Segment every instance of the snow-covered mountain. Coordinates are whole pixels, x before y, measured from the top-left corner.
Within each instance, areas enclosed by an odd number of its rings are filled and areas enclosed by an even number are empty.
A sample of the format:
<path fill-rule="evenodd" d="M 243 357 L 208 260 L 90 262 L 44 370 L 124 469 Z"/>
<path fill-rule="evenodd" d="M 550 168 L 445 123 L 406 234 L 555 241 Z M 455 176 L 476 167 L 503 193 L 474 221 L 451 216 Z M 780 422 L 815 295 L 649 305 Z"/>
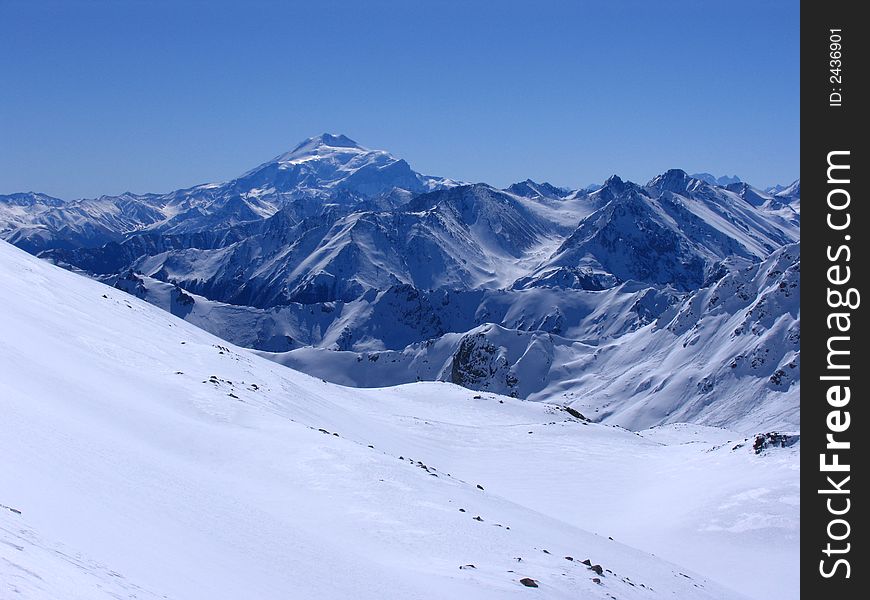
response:
<path fill-rule="evenodd" d="M 158 200 L 152 195 L 141 196 L 129 194 L 113 197 L 103 196 L 99 198 L 67 202 L 42 194 L 29 192 L 0 196 L 0 238 L 32 252 L 38 252 L 47 248 L 87 248 L 98 247 L 107 242 L 123 239 L 124 235 L 160 221 L 164 216 Z"/>
<path fill-rule="evenodd" d="M 721 262 L 727 258 L 740 258 L 750 261 L 761 259 L 778 247 L 799 240 L 799 223 L 776 219 L 752 206 L 732 192 L 689 177 L 684 171 L 670 170 L 642 187 L 614 176 L 589 198 L 598 196 L 601 207 L 582 221 L 576 229 L 538 269 L 535 276 L 552 278 L 556 270 L 573 272 L 585 268 L 588 272 L 610 274 L 618 281 L 634 280 L 655 285 L 668 285 L 683 291 L 697 289 L 721 273 Z"/>
<path fill-rule="evenodd" d="M 660 315 L 654 323 L 602 347 L 578 361 L 595 361 L 595 368 L 585 369 L 579 364 L 565 367 L 565 376 L 560 386 L 566 399 L 580 410 L 595 411 L 598 419 L 637 429 L 656 423 L 689 421 L 749 429 L 762 422 L 768 428 L 800 429 L 800 246 L 791 244 L 778 250 L 764 261 L 731 271 L 712 285 L 695 292 Z M 582 373 L 578 379 L 567 384 L 570 372 Z"/>
<path fill-rule="evenodd" d="M 642 187 L 613 177 L 599 190 L 558 199 L 541 197 L 527 198 L 479 184 L 451 188 L 417 196 L 401 207 L 387 211 L 356 211 L 349 214 L 312 217 L 300 222 L 284 209 L 260 225 L 226 230 L 221 247 L 203 247 L 201 234 L 187 244 L 177 236 L 163 238 L 169 243 L 143 245 L 143 236 L 134 236 L 117 246 L 53 254 L 56 259 L 101 274 L 129 268 L 171 282 L 218 301 L 267 307 L 300 300 L 305 303 L 358 298 L 366 292 L 401 283 L 424 289 L 464 289 L 508 287 L 518 280 L 526 287 L 545 281 L 575 281 L 577 285 L 601 285 L 593 280 L 604 278 L 612 284 L 633 279 L 656 285 L 671 285 L 680 290 L 696 289 L 716 273 L 721 260 L 737 255 L 754 261 L 799 238 L 799 214 L 784 204 L 774 208 L 751 206 L 734 191 L 711 187 L 678 171 L 671 171 Z"/>
<path fill-rule="evenodd" d="M 346 385 L 371 387 L 425 380 L 450 381 L 473 389 L 535 400 L 550 400 L 568 404 L 591 418 L 637 430 L 663 423 L 694 422 L 751 432 L 758 427 L 793 431 L 800 429 L 800 253 L 797 244 L 777 250 L 767 260 L 734 270 L 712 284 L 680 299 L 626 286 L 603 292 L 585 292 L 587 305 L 561 303 L 562 310 L 528 326 L 492 311 L 488 321 L 463 332 L 443 334 L 398 350 L 365 349 L 339 351 L 305 346 L 282 353 L 260 353 L 283 364 Z M 513 297 L 505 303 L 514 309 L 521 303 L 530 308 L 532 298 Z M 485 299 L 480 306 L 492 307 L 495 299 Z M 633 326 L 624 330 L 614 328 L 628 324 Z M 389 313 L 402 315 L 394 306 Z M 423 314 L 439 314 L 428 309 Z"/>
<path fill-rule="evenodd" d="M 641 427 L 687 419 L 739 428 L 798 427 L 798 378 L 770 387 L 771 373 L 751 369 L 738 384 L 755 394 L 730 393 L 730 382 L 700 393 L 688 383 L 677 389 L 610 387 L 610 376 L 632 364 L 655 368 L 631 353 L 648 345 L 643 332 L 663 329 L 672 312 L 726 281 L 745 276 L 787 247 L 791 255 L 800 236 L 800 181 L 772 195 L 741 181 L 669 170 L 642 186 L 614 176 L 592 189 L 570 190 L 528 180 L 500 189 L 421 175 L 387 152 L 366 149 L 343 135 L 318 136 L 224 184 L 209 184 L 165 194 L 67 202 L 35 194 L 0 197 L 2 235 L 31 252 L 132 293 L 234 343 L 266 352 L 275 360 L 335 382 L 363 386 L 442 380 L 523 398 L 572 402 L 581 395 L 592 418 Z M 712 369 L 748 349 L 731 344 L 732 322 L 703 312 L 696 316 L 711 344 L 729 348 L 727 355 L 706 356 Z M 778 329 L 769 335 L 777 368 L 794 347 Z M 763 286 L 752 284 L 748 303 L 765 293 Z M 672 359 L 685 367 L 695 347 Z M 620 347 L 612 364 L 599 357 Z M 634 414 L 627 407 L 637 402 L 647 407 Z"/>
<path fill-rule="evenodd" d="M 790 447 L 768 447 L 724 429 L 675 424 L 637 432 L 589 421 L 556 405 L 475 392 L 447 383 L 421 383 L 376 391 L 342 387 L 290 370 L 224 341 L 129 294 L 55 267 L 0 241 L 0 410 L 0 596 L 40 599 L 156 598 L 201 599 L 314 597 L 321 598 L 506 598 L 542 594 L 548 598 L 704 599 L 793 597 L 798 593 L 799 445 L 794 437 L 777 438 Z M 793 251 L 786 249 L 738 279 L 709 290 L 694 302 L 697 307 L 719 306 L 749 327 L 739 338 L 756 337 L 755 323 L 772 330 L 795 300 L 776 283 L 793 281 Z M 686 305 L 674 311 L 670 335 L 684 335 Z M 754 286 L 765 289 L 758 301 L 742 305 Z"/>
<path fill-rule="evenodd" d="M 701 180 L 711 185 L 715 185 L 723 187 L 741 182 L 741 179 L 737 175 L 729 176 L 716 176 L 712 174 L 704 172 L 705 173 L 696 173 L 691 175 L 692 178 Z"/>
<path fill-rule="evenodd" d="M 800 181 L 799 179 L 776 193 L 775 198 L 781 202 L 787 204 L 795 210 L 799 215 L 800 211 Z"/>
<path fill-rule="evenodd" d="M 367 197 L 376 197 L 393 192 L 395 188 L 414 193 L 428 191 L 456 183 L 446 179 L 424 176 L 413 171 L 406 161 L 394 157 L 385 151 L 364 148 L 344 135 L 324 134 L 304 141 L 293 149 L 253 169 L 233 182 L 239 190 L 259 190 L 259 196 L 267 194 L 267 190 L 272 187 L 283 192 L 292 192 L 303 195 L 308 194 L 331 200 L 331 190 L 344 190 Z"/>
<path fill-rule="evenodd" d="M 594 207 L 583 197 L 560 201 L 558 205 L 526 199 L 480 183 L 421 194 L 394 210 L 357 210 L 346 214 L 336 211 L 300 220 L 286 207 L 261 222 L 210 233 L 133 236 L 119 244 L 107 244 L 101 248 L 51 252 L 48 257 L 95 273 L 108 274 L 130 269 L 167 281 L 219 301 L 266 308 L 291 302 L 349 301 L 396 284 L 408 284 L 420 289 L 490 289 L 510 286 L 513 281 L 529 272 L 556 247 L 564 234 Z"/>
<path fill-rule="evenodd" d="M 543 285 L 525 289 L 497 290 L 422 290 L 403 284 L 392 286 L 371 296 L 347 302 L 290 303 L 266 309 L 218 302 L 148 276 L 128 271 L 121 275 L 104 277 L 103 281 L 139 297 L 239 345 L 260 350 L 279 351 L 308 346 L 334 350 L 374 351 L 399 350 L 416 343 L 424 343 L 447 333 L 462 333 L 484 324 L 493 323 L 519 331 L 540 331 L 595 343 L 621 335 L 651 321 L 680 297 L 671 290 L 659 290 L 632 283 L 593 290 L 577 290 Z"/>
<path fill-rule="evenodd" d="M 127 194 L 66 202 L 40 194 L 15 194 L 0 197 L 0 237 L 33 252 L 54 248 L 97 247 L 109 241 L 119 241 L 144 231 L 168 234 L 200 233 L 258 221 L 284 208 L 297 220 L 331 211 L 347 212 L 358 209 L 387 208 L 402 204 L 414 194 L 457 184 L 450 180 L 422 175 L 413 171 L 408 164 L 384 151 L 366 149 L 344 135 L 323 134 L 304 141 L 293 149 L 228 182 L 205 184 L 164 194 Z"/>
<path fill-rule="evenodd" d="M 513 194 L 529 198 L 563 198 L 571 194 L 573 190 L 570 189 L 557 187 L 547 182 L 540 183 L 528 179 L 511 185 L 505 190 Z"/>

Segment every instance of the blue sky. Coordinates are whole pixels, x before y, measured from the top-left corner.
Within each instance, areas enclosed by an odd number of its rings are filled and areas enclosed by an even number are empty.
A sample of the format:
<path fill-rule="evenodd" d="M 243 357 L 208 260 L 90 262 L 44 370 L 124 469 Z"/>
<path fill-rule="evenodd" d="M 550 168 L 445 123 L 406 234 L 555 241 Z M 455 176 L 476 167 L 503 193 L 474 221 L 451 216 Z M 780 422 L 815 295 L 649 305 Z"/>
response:
<path fill-rule="evenodd" d="M 351 2 L 75 0 L 0 0 L 0 193 L 33 190 L 68 198 L 123 192 L 163 192 L 204 182 L 227 180 L 321 132 L 342 132 L 368 147 L 388 149 L 423 173 L 502 185 L 527 178 L 573 187 L 599 181 L 614 173 L 641 183 L 669 168 L 737 175 L 759 186 L 787 182 L 799 176 L 799 3 L 763 1 L 564 2 L 382 1 Z"/>

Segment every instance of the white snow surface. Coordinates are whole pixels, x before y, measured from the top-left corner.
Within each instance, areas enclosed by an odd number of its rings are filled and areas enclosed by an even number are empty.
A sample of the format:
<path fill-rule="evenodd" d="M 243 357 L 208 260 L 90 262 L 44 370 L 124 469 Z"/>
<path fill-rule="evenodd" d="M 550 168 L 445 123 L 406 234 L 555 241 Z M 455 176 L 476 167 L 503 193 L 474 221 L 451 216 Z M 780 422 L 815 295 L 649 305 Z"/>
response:
<path fill-rule="evenodd" d="M 671 426 L 637 434 L 612 426 L 582 423 L 554 405 L 517 400 L 437 382 L 378 389 L 347 389 L 291 370 L 233 346 L 133 296 L 53 266 L 0 241 L 0 531 L 0 598 L 101 598 L 498 598 L 539 596 L 549 598 L 797 598 L 798 583 L 798 451 L 795 446 L 754 455 L 732 432 L 693 425 Z M 605 569 L 598 584 L 581 560 L 587 558 Z M 523 576 L 537 580 L 540 589 L 531 590 L 518 583 Z"/>

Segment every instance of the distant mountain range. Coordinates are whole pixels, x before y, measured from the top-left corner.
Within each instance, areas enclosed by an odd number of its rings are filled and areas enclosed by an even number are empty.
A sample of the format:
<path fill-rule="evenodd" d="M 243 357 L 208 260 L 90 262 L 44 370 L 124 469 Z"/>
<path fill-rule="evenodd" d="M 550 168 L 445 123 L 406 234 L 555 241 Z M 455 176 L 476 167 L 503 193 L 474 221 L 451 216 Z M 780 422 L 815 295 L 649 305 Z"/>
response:
<path fill-rule="evenodd" d="M 702 173 L 696 173 L 691 176 L 692 178 L 701 180 L 712 185 L 717 185 L 723 187 L 733 184 L 740 183 L 741 179 L 735 175 L 731 176 L 716 176 L 706 172 Z"/>
<path fill-rule="evenodd" d="M 593 418 L 634 427 L 682 420 L 744 428 L 799 428 L 799 301 L 800 183 L 762 191 L 736 178 L 669 170 L 641 186 L 613 176 L 602 185 L 573 190 L 527 180 L 502 188 L 423 175 L 385 151 L 366 149 L 343 135 L 320 135 L 230 181 L 201 185 L 167 194 L 128 194 L 65 202 L 36 192 L 0 196 L 0 237 L 36 255 L 128 291 L 230 341 L 268 353 L 270 358 L 332 381 L 365 387 L 422 380 L 444 380 L 516 396 L 574 404 Z"/>

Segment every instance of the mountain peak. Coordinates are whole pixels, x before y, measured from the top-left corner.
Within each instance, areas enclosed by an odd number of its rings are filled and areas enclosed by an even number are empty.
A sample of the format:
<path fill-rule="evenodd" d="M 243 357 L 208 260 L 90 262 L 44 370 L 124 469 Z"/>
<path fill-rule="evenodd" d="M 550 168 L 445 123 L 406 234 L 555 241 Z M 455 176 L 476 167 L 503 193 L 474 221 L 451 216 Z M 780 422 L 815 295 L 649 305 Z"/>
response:
<path fill-rule="evenodd" d="M 680 193 L 688 191 L 698 185 L 703 185 L 703 182 L 688 175 L 684 170 L 678 169 L 671 169 L 651 180 L 646 186 L 660 191 L 668 191 Z"/>
<path fill-rule="evenodd" d="M 290 151 L 278 157 L 279 162 L 285 162 L 300 158 L 318 156 L 340 152 L 346 152 L 349 150 L 355 153 L 367 152 L 368 150 L 359 145 L 357 142 L 342 134 L 334 134 L 324 133 L 318 136 L 307 138 Z"/>
<path fill-rule="evenodd" d="M 558 198 L 566 196 L 571 190 L 557 187 L 547 182 L 539 183 L 529 178 L 524 181 L 513 184 L 506 189 L 506 191 L 522 196 L 529 197 L 541 196 L 542 197 L 553 197 Z"/>
<path fill-rule="evenodd" d="M 325 146 L 343 148 L 362 148 L 357 142 L 342 134 L 337 134 L 323 133 L 323 134 L 309 139 L 308 142 L 314 142 L 320 146 Z"/>
<path fill-rule="evenodd" d="M 334 201 L 338 189 L 360 196 L 373 197 L 388 193 L 396 189 L 405 193 L 418 193 L 455 185 L 451 180 L 426 176 L 413 171 L 406 161 L 395 157 L 385 150 L 366 148 L 343 134 L 323 134 L 305 139 L 293 149 L 254 168 L 231 182 L 237 192 L 262 194 L 271 193 L 327 197 Z"/>
<path fill-rule="evenodd" d="M 594 193 L 598 193 L 604 198 L 611 199 L 620 195 L 627 189 L 634 186 L 636 184 L 622 180 L 618 175 L 614 174 L 609 177 Z"/>
<path fill-rule="evenodd" d="M 800 197 L 800 179 L 797 179 L 788 186 L 783 188 L 775 194 L 779 197 Z"/>
<path fill-rule="evenodd" d="M 741 183 L 743 181 L 736 175 L 730 176 L 726 175 L 718 177 L 712 174 L 705 172 L 700 173 L 695 173 L 691 175 L 692 178 L 704 181 L 709 184 L 721 187 L 726 187 L 730 185 Z"/>

